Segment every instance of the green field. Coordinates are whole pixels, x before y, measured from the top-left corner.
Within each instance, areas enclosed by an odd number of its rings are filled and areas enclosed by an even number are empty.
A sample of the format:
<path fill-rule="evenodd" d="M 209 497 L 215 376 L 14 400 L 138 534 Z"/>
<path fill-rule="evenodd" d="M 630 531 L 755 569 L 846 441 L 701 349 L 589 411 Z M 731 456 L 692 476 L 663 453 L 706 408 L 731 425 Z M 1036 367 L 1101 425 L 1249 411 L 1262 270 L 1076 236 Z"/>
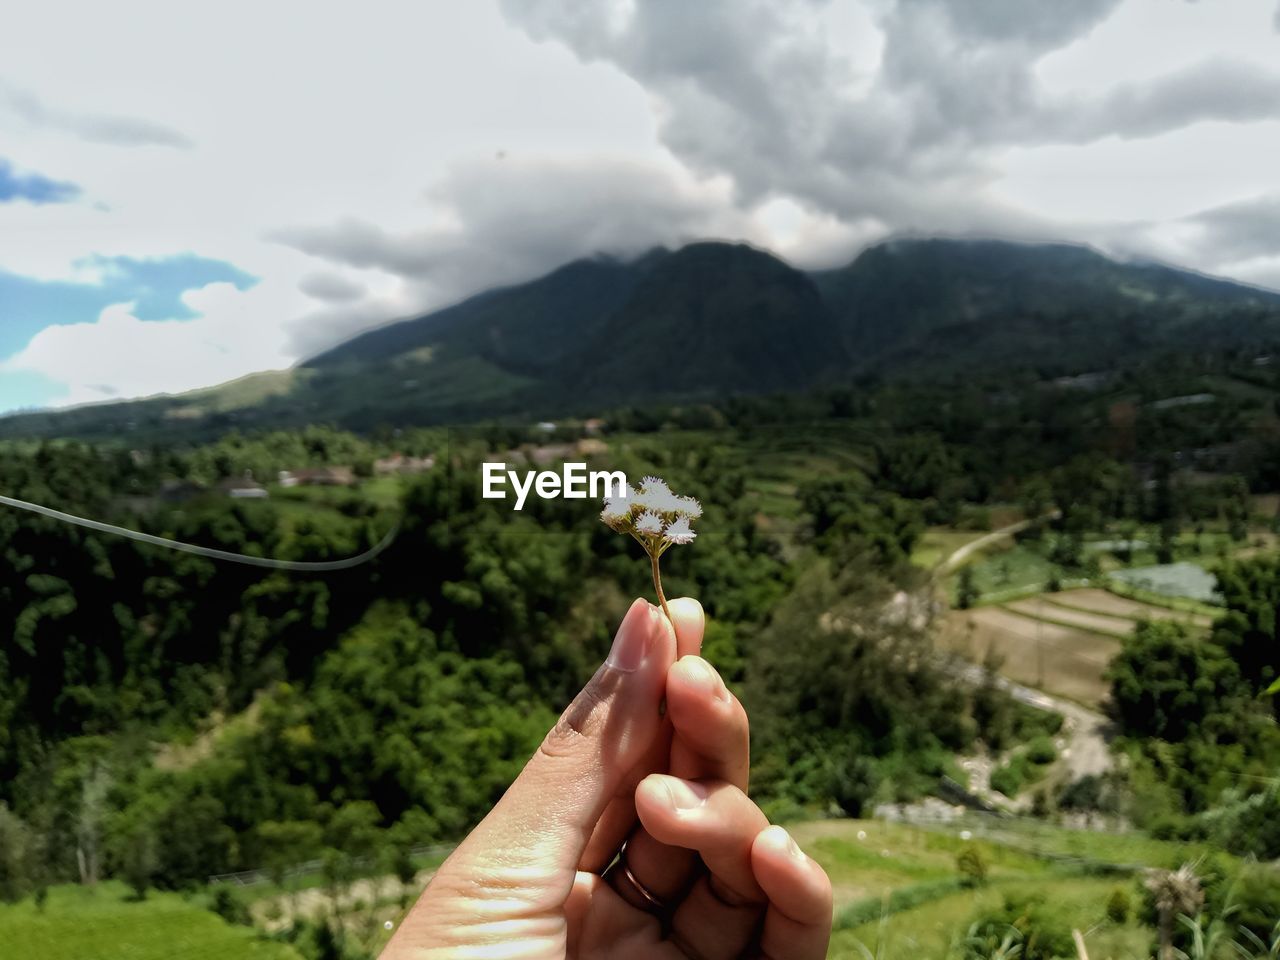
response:
<path fill-rule="evenodd" d="M 967 818 L 929 828 L 878 821 L 824 821 L 797 825 L 792 831 L 831 876 L 836 897 L 836 923 L 829 957 L 866 959 L 863 947 L 877 960 L 944 960 L 975 917 L 1000 905 L 1006 895 L 1042 897 L 1057 917 L 1084 932 L 1090 958 L 1147 958 L 1154 933 L 1131 920 L 1120 925 L 1106 920 L 1106 901 L 1119 888 L 1138 902 L 1136 877 L 1141 866 L 1168 867 L 1194 860 L 1206 851 L 1200 846 L 1155 840 L 1139 833 L 1116 834 L 1073 830 L 1033 821 Z M 961 885 L 955 857 L 966 848 L 976 849 L 989 866 L 988 882 L 972 890 Z"/>
<path fill-rule="evenodd" d="M 1088 931 L 1086 942 L 1090 957 L 1115 960 L 1147 958 L 1153 933 L 1131 922 L 1121 925 L 1105 924 L 1105 902 L 1115 888 L 1133 886 L 1113 878 L 1072 878 L 997 880 L 982 889 L 961 891 L 914 910 L 909 910 L 834 934 L 829 958 L 864 958 L 860 944 L 880 960 L 943 960 L 957 955 L 953 947 L 965 934 L 970 920 L 981 911 L 997 908 L 1007 893 L 1041 895 L 1069 925 Z"/>
<path fill-rule="evenodd" d="M 122 883 L 108 882 L 93 888 L 62 886 L 51 888 L 42 909 L 30 898 L 14 905 L 0 906 L 0 955 L 20 960 L 300 960 L 299 954 L 287 945 L 273 942 L 249 927 L 232 925 L 205 909 L 197 899 L 188 900 L 176 894 L 151 892 L 144 901 L 136 902 Z"/>

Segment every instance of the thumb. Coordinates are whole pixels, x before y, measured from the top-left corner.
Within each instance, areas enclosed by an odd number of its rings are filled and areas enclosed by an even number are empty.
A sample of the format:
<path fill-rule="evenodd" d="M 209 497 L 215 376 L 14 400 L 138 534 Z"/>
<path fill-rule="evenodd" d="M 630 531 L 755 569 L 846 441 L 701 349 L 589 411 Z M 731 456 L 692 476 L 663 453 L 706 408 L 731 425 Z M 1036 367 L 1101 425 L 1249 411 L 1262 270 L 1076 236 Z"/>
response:
<path fill-rule="evenodd" d="M 661 706 L 668 671 L 675 658 L 675 635 L 660 609 L 637 599 L 624 617 L 607 659 L 563 714 L 509 789 L 483 822 L 467 838 L 441 871 L 482 872 L 499 871 L 509 882 L 519 877 L 519 885 L 551 901 L 540 906 L 559 906 L 569 894 L 580 859 L 599 817 L 662 728 Z M 506 897 L 516 893 L 507 886 Z"/>

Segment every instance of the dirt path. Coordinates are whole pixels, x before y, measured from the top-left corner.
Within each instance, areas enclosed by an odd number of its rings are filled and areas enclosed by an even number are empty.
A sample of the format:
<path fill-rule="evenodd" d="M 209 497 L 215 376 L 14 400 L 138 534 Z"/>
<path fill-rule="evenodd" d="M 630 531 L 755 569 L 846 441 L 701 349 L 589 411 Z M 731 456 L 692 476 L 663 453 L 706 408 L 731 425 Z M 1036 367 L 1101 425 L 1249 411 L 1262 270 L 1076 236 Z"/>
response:
<path fill-rule="evenodd" d="M 935 578 L 942 577 L 961 566 L 971 555 L 1005 538 L 1013 536 L 1034 524 L 1058 518 L 1061 512 L 1054 510 L 1039 517 L 1027 519 L 1002 527 L 961 546 L 937 564 L 933 574 Z"/>
<path fill-rule="evenodd" d="M 1088 775 L 1099 775 L 1111 769 L 1113 761 L 1108 749 L 1107 738 L 1108 720 L 1100 713 L 1086 708 L 1078 704 L 1011 681 L 998 675 L 994 682 L 1017 700 L 1038 710 L 1057 712 L 1064 717 L 1064 733 L 1068 741 L 1062 752 L 1061 763 L 1069 781 Z M 986 671 L 979 665 L 958 661 L 956 666 L 957 676 L 977 686 L 985 681 Z"/>

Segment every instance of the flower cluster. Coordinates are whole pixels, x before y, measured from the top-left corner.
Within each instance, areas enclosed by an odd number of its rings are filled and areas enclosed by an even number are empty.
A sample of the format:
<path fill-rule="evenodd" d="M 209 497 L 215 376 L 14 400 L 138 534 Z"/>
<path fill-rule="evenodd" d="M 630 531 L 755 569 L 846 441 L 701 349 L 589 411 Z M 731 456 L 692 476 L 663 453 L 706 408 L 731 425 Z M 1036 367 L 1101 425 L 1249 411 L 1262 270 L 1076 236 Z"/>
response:
<path fill-rule="evenodd" d="M 661 585 L 658 560 L 672 545 L 692 543 L 696 536 L 691 524 L 702 515 L 702 507 L 696 499 L 674 494 L 663 479 L 648 475 L 635 487 L 627 485 L 621 496 L 607 497 L 600 518 L 616 532 L 629 534 L 641 544 L 650 558 L 655 588 L 664 611 L 670 616 Z"/>

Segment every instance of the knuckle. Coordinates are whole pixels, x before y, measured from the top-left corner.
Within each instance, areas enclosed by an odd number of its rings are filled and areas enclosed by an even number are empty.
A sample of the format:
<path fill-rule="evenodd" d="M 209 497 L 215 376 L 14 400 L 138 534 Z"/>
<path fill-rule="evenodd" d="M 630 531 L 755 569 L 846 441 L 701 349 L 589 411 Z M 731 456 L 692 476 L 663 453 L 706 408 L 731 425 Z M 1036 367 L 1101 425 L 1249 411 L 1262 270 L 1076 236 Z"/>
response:
<path fill-rule="evenodd" d="M 541 743 L 538 753 L 553 758 L 560 758 L 579 751 L 583 741 L 595 738 L 599 733 L 607 700 L 596 675 L 567 708 Z"/>

